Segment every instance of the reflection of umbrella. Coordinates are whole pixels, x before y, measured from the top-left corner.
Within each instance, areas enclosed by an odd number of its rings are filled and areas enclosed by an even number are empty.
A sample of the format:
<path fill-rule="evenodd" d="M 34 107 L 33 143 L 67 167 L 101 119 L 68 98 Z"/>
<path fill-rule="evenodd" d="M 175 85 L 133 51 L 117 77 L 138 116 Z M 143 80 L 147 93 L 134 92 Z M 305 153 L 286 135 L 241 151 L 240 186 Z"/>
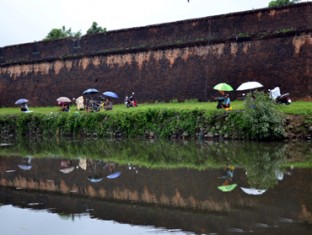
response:
<path fill-rule="evenodd" d="M 276 178 L 280 181 L 282 181 L 284 177 L 284 173 L 283 172 L 279 170 L 275 170 L 275 172 Z"/>
<path fill-rule="evenodd" d="M 67 97 L 59 97 L 56 101 L 58 102 L 69 103 L 72 101 Z"/>
<path fill-rule="evenodd" d="M 29 102 L 29 100 L 22 98 L 20 99 L 19 99 L 14 103 L 17 105 L 24 104 Z"/>
<path fill-rule="evenodd" d="M 67 174 L 73 171 L 75 167 L 70 167 L 66 168 L 60 169 L 61 172 L 65 174 Z"/>
<path fill-rule="evenodd" d="M 19 164 L 18 167 L 23 170 L 30 170 L 32 167 L 32 165 Z"/>
<path fill-rule="evenodd" d="M 226 185 L 218 186 L 218 189 L 224 192 L 229 192 L 235 189 L 237 185 L 238 184 L 232 184 L 230 185 Z"/>
<path fill-rule="evenodd" d="M 252 82 L 247 82 L 243 83 L 236 89 L 237 91 L 248 90 L 259 88 L 264 86 L 258 82 L 254 81 L 250 81 Z"/>
<path fill-rule="evenodd" d="M 113 173 L 107 176 L 108 179 L 113 179 L 119 177 L 121 174 L 121 172 L 117 172 Z"/>
<path fill-rule="evenodd" d="M 90 88 L 86 90 L 82 93 L 85 94 L 95 94 L 100 92 L 98 90 L 93 88 Z"/>
<path fill-rule="evenodd" d="M 241 188 L 246 194 L 253 195 L 260 195 L 266 192 L 268 190 L 266 189 L 261 189 L 251 188 L 247 188 L 241 187 Z"/>
<path fill-rule="evenodd" d="M 102 94 L 105 96 L 106 96 L 114 98 L 118 98 L 118 95 L 115 93 L 111 91 L 107 91 Z"/>
<path fill-rule="evenodd" d="M 92 177 L 91 178 L 89 175 L 88 180 L 93 183 L 97 183 L 103 180 L 103 178 L 101 177 L 96 176 Z"/>
<path fill-rule="evenodd" d="M 213 87 L 213 89 L 221 91 L 232 91 L 233 89 L 229 84 L 225 83 L 220 83 L 216 85 Z"/>

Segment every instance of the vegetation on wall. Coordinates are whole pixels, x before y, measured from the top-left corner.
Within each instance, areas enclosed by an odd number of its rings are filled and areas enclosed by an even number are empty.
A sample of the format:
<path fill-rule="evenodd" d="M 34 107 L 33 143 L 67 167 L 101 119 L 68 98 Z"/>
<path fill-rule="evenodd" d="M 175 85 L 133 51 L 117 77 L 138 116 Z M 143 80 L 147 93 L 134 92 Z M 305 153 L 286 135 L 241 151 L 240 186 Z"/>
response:
<path fill-rule="evenodd" d="M 268 7 L 272 7 L 285 6 L 287 5 L 296 3 L 300 1 L 301 0 L 273 0 L 270 2 L 269 3 Z"/>
<path fill-rule="evenodd" d="M 70 27 L 68 30 L 65 26 L 61 26 L 63 27 L 59 29 L 57 28 L 52 29 L 48 34 L 43 40 L 45 41 L 52 40 L 60 39 L 70 37 L 79 37 L 81 36 L 81 32 L 80 31 L 76 32 L 72 32 Z"/>
<path fill-rule="evenodd" d="M 82 36 L 82 35 L 81 31 L 76 32 L 72 32 L 71 28 L 68 29 L 67 30 L 65 26 L 62 26 L 62 28 L 53 28 L 43 40 L 45 41 L 52 40 L 61 39 L 70 37 L 74 37 L 78 38 Z M 104 28 L 98 25 L 97 22 L 93 22 L 91 26 L 86 32 L 86 34 L 104 33 L 106 32 L 106 28 Z"/>
<path fill-rule="evenodd" d="M 101 26 L 98 26 L 97 22 L 93 22 L 91 26 L 87 31 L 86 34 L 91 34 L 100 33 L 104 33 L 106 32 L 106 28 L 102 28 Z"/>

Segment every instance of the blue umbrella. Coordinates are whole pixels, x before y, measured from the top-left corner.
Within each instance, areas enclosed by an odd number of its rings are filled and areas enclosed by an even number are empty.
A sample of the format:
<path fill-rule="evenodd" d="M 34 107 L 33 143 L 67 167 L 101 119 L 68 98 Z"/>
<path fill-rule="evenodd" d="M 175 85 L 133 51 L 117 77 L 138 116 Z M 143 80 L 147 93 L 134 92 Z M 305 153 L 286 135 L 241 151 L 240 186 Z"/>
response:
<path fill-rule="evenodd" d="M 20 99 L 19 99 L 14 103 L 17 105 L 24 104 L 29 102 L 29 100 L 22 98 Z"/>
<path fill-rule="evenodd" d="M 102 94 L 105 96 L 106 96 L 114 98 L 118 98 L 118 95 L 115 93 L 111 91 L 107 91 Z"/>
<path fill-rule="evenodd" d="M 82 93 L 85 94 L 95 94 L 100 92 L 96 89 L 94 88 L 90 88 L 86 90 Z"/>
<path fill-rule="evenodd" d="M 101 177 L 90 177 L 89 175 L 88 180 L 92 183 L 97 183 L 102 181 L 104 179 Z"/>
<path fill-rule="evenodd" d="M 119 177 L 121 174 L 121 172 L 117 172 L 113 173 L 107 176 L 108 179 L 113 179 Z"/>

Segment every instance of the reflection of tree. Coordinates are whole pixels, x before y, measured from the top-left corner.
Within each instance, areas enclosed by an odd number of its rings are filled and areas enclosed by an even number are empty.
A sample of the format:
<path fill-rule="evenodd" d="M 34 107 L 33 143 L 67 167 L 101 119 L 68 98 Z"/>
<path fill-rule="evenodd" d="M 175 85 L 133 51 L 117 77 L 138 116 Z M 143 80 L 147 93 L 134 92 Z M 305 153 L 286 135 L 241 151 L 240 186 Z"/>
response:
<path fill-rule="evenodd" d="M 150 168 L 179 168 L 184 167 L 202 170 L 212 167 L 217 168 L 224 166 L 228 161 L 237 166 L 242 166 L 247 167 L 252 164 L 252 161 L 259 165 L 260 169 L 268 164 L 269 159 L 276 162 L 279 157 L 275 156 L 284 153 L 287 158 L 293 162 L 298 162 L 302 161 L 311 162 L 311 148 L 309 143 L 284 143 L 235 141 L 221 142 L 204 141 L 200 143 L 194 141 L 186 142 L 177 141 L 173 142 L 165 140 L 157 140 L 152 143 L 147 141 L 131 140 L 127 139 L 119 141 L 111 140 L 87 140 L 71 141 L 63 140 L 57 143 L 52 140 L 42 140 L 38 142 L 31 141 L 27 139 L 23 139 L 14 143 L 14 152 L 24 156 L 29 155 L 36 157 L 49 157 L 60 156 L 65 159 L 76 159 L 77 157 L 95 160 L 101 160 L 104 162 L 114 162 L 127 165 L 132 164 L 136 166 L 144 166 Z M 12 148 L 0 148 L 0 155 L 6 156 L 12 154 Z M 262 172 L 268 172 L 270 169 L 263 169 Z M 264 161 L 264 166 L 261 166 L 261 161 Z M 248 169 L 248 174 L 253 174 Z"/>
<path fill-rule="evenodd" d="M 239 158 L 240 164 L 245 168 L 248 180 L 250 187 L 267 189 L 277 184 L 278 180 L 276 174 L 281 169 L 282 165 L 286 161 L 285 154 L 285 148 L 278 148 L 276 149 L 270 149 L 270 151 L 263 151 L 255 150 L 252 154 L 244 155 Z"/>

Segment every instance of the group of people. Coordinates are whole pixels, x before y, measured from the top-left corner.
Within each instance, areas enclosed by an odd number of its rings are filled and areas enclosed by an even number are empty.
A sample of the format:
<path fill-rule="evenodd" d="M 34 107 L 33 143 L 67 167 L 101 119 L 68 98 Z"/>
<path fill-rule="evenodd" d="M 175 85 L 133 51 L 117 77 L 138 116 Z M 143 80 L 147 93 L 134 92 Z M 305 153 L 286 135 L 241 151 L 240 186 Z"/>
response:
<path fill-rule="evenodd" d="M 87 113 L 88 112 L 96 112 L 100 111 L 101 107 L 103 107 L 105 111 L 106 110 L 112 110 L 113 108 L 113 104 L 111 100 L 107 97 L 100 96 L 98 100 L 96 99 L 85 99 L 85 104 L 82 105 L 78 102 L 82 102 L 76 100 L 77 109 L 80 110 L 85 109 Z M 82 99 L 83 99 L 83 97 L 79 98 Z"/>
<path fill-rule="evenodd" d="M 88 112 L 96 112 L 100 111 L 101 107 L 108 111 L 113 109 L 113 103 L 110 99 L 109 97 L 100 95 L 98 99 L 91 99 L 85 98 L 81 96 L 76 99 L 74 97 L 73 101 L 76 105 L 77 106 L 77 110 L 85 110 Z M 137 103 L 134 92 L 132 92 L 131 96 L 126 96 L 125 101 L 124 101 L 127 108 L 132 107 L 137 107 Z M 69 103 L 67 103 L 65 107 L 65 104 L 61 106 L 61 111 L 69 112 Z"/>

